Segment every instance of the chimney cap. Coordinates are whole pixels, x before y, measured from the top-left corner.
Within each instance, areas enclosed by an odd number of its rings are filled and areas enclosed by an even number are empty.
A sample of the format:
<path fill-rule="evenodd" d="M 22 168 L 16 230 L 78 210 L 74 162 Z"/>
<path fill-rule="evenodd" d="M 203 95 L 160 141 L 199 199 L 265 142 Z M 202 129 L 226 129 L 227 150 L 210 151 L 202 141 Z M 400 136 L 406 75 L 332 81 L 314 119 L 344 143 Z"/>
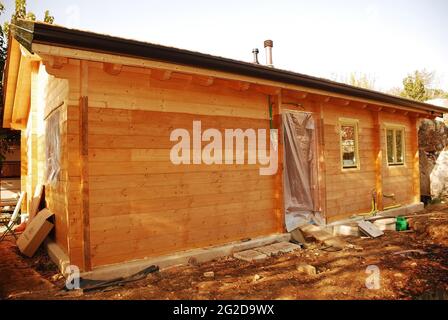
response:
<path fill-rule="evenodd" d="M 267 47 L 271 47 L 272 49 L 273 45 L 273 41 L 271 40 L 268 40 L 264 41 L 264 45 L 265 49 Z"/>
<path fill-rule="evenodd" d="M 258 48 L 254 48 L 252 51 L 252 53 L 257 53 L 258 54 L 259 53 L 259 49 Z"/>

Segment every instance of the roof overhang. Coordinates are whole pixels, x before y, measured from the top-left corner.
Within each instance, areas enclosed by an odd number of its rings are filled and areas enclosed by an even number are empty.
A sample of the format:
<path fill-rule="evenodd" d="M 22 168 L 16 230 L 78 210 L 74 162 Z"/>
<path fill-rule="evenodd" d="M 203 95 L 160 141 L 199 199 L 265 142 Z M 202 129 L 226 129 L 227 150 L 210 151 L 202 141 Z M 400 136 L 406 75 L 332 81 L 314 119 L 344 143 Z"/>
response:
<path fill-rule="evenodd" d="M 435 117 L 440 116 L 448 110 L 432 105 L 340 83 L 329 80 L 269 67 L 205 54 L 181 49 L 142 42 L 89 32 L 71 29 L 49 24 L 20 20 L 15 23 L 13 30 L 15 40 L 30 52 L 33 52 L 33 46 L 38 44 L 75 49 L 107 54 L 165 62 L 180 65 L 228 73 L 290 85 L 294 85 L 309 89 L 371 101 L 375 103 L 391 105 L 413 110 L 419 113 Z"/>

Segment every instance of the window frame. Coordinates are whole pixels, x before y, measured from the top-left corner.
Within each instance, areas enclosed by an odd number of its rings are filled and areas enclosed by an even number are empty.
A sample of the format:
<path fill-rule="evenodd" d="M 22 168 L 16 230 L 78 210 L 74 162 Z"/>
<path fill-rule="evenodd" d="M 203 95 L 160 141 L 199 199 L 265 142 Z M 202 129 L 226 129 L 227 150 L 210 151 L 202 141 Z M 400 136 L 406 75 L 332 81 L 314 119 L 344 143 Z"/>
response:
<path fill-rule="evenodd" d="M 405 137 L 406 133 L 406 128 L 404 125 L 390 124 L 385 124 L 385 138 L 386 154 L 386 158 L 388 166 L 390 167 L 405 166 L 406 162 L 406 141 Z M 402 162 L 398 162 L 397 159 L 397 145 L 396 134 L 397 130 L 402 132 L 402 136 L 401 138 L 402 142 L 402 146 L 403 158 Z M 387 134 L 388 136 L 388 131 L 392 131 L 393 133 L 393 143 L 392 147 L 393 153 L 393 162 L 389 162 L 389 152 Z"/>
<path fill-rule="evenodd" d="M 340 166 L 342 171 L 353 171 L 360 170 L 361 166 L 359 154 L 359 119 L 343 118 L 339 118 L 339 122 L 338 126 L 339 132 L 339 137 L 340 159 Z M 344 156 L 342 140 L 342 126 L 353 126 L 355 129 L 355 166 L 345 167 L 344 164 Z"/>

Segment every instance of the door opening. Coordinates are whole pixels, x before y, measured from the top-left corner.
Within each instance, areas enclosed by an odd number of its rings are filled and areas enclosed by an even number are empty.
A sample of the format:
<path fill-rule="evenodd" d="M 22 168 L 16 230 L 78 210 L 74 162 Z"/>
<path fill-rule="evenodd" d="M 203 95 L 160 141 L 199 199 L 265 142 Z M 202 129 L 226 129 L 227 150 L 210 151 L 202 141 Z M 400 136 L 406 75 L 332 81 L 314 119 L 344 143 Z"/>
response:
<path fill-rule="evenodd" d="M 319 210 L 318 173 L 318 166 L 316 132 L 315 122 L 312 113 L 300 111 L 286 110 L 282 114 L 284 145 L 284 172 L 283 176 L 284 190 L 284 198 L 285 218 L 286 228 L 288 232 L 292 231 L 302 225 L 307 223 L 324 224 L 324 220 Z"/>

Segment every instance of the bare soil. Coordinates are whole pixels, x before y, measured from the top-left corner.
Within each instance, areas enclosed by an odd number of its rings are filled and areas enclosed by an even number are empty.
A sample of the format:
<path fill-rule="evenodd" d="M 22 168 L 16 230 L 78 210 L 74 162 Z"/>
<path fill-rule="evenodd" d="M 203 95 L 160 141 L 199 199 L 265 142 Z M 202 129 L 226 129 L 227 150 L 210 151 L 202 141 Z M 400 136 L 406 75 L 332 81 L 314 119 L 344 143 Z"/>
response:
<path fill-rule="evenodd" d="M 64 282 L 44 251 L 40 250 L 34 258 L 30 259 L 21 256 L 12 238 L 0 244 L 0 299 L 90 299 L 112 300 L 135 299 L 220 299 L 344 299 L 409 299 L 428 298 L 433 292 L 442 292 L 441 298 L 445 298 L 448 291 L 448 206 L 440 205 L 427 210 L 425 215 L 408 219 L 413 229 L 409 232 L 387 231 L 383 237 L 376 239 L 353 237 L 343 237 L 351 245 L 339 252 L 329 252 L 317 243 L 311 244 L 308 248 L 288 254 L 279 255 L 257 263 L 248 263 L 229 257 L 197 265 L 179 266 L 151 274 L 144 279 L 121 286 L 111 287 L 99 292 L 63 291 Z M 371 275 L 366 272 L 368 266 L 378 266 L 380 273 L 380 289 L 374 290 L 366 288 L 366 279 Z M 317 267 L 317 275 L 309 275 L 297 271 L 297 265 L 304 263 Z M 204 273 L 214 271 L 214 278 L 205 278 Z"/>

